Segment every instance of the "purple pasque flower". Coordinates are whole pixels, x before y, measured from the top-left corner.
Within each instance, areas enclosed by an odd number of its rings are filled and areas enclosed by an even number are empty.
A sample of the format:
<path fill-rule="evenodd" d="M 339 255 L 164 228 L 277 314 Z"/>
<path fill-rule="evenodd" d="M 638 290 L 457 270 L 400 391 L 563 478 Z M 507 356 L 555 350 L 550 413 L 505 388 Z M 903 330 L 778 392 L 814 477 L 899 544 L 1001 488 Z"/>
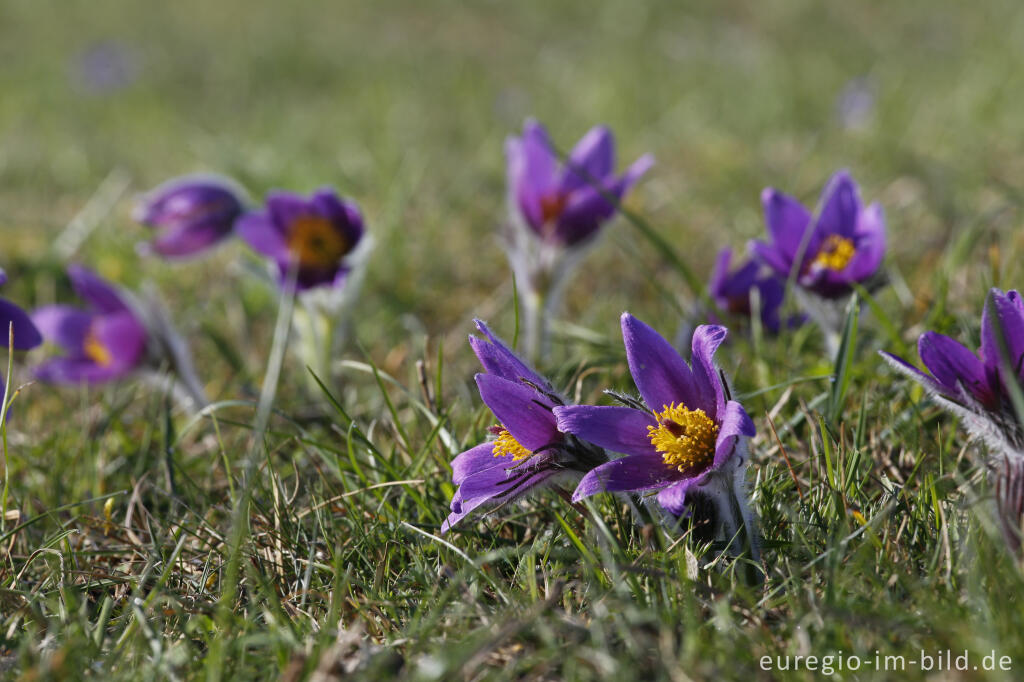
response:
<path fill-rule="evenodd" d="M 313 193 L 309 199 L 293 193 L 281 191 L 270 192 L 266 200 L 265 210 L 246 214 L 240 218 L 236 226 L 239 236 L 255 250 L 271 259 L 277 265 L 280 283 L 285 284 L 291 269 L 296 268 L 297 288 L 303 290 L 326 285 L 339 286 L 343 284 L 351 269 L 350 257 L 364 237 L 364 227 L 362 215 L 354 202 L 338 197 L 334 191 L 324 188 Z"/>
<path fill-rule="evenodd" d="M 732 250 L 724 247 L 719 253 L 711 273 L 708 288 L 709 295 L 718 308 L 737 317 L 749 318 L 753 311 L 753 293 L 757 292 L 759 302 L 760 318 L 763 326 L 774 334 L 780 330 L 779 310 L 784 299 L 784 285 L 777 276 L 762 274 L 763 266 L 751 260 L 731 271 Z"/>
<path fill-rule="evenodd" d="M 1024 302 L 1016 290 L 1004 292 L 993 287 L 986 301 L 981 320 L 981 343 L 977 354 L 949 336 L 929 331 L 919 337 L 918 350 L 922 362 L 928 370 L 927 374 L 897 356 L 881 351 L 882 357 L 895 369 L 915 380 L 942 406 L 962 417 L 972 435 L 983 439 L 993 450 L 1010 454 L 1015 459 L 1024 459 L 1024 427 L 1013 404 L 1013 392 L 1024 387 Z"/>
<path fill-rule="evenodd" d="M 516 221 L 524 224 L 544 243 L 565 247 L 579 245 L 594 236 L 602 225 L 616 213 L 618 203 L 633 184 L 639 180 L 653 164 L 653 157 L 645 155 L 636 161 L 620 176 L 615 176 L 615 144 L 612 132 L 605 126 L 593 127 L 572 149 L 565 164 L 561 165 L 545 128 L 537 121 L 530 119 L 525 123 L 522 137 L 509 137 L 506 142 L 507 170 L 510 210 Z"/>
<path fill-rule="evenodd" d="M 755 258 L 771 268 L 784 279 L 795 273 L 797 285 L 809 292 L 826 299 L 842 298 L 852 292 L 852 283 L 866 283 L 878 273 L 885 251 L 885 228 L 883 212 L 878 202 L 863 208 L 857 186 L 846 170 L 833 175 L 823 192 L 819 215 L 813 219 L 811 213 L 795 199 L 772 188 L 763 190 L 762 196 L 769 241 L 751 241 L 750 248 Z"/>
<path fill-rule="evenodd" d="M 990 450 L 988 466 L 996 491 L 997 509 L 1007 542 L 1014 551 L 1019 550 L 1024 491 L 1024 421 L 1013 396 L 1024 390 L 1024 301 L 1016 289 L 1005 292 L 993 287 L 986 301 L 981 318 L 981 342 L 977 354 L 949 336 L 930 331 L 920 336 L 918 344 L 919 357 L 929 372 L 923 372 L 897 356 L 879 351 L 890 366 L 919 383 L 938 404 L 962 419 L 970 435 L 983 441 Z"/>
<path fill-rule="evenodd" d="M 42 336 L 27 313 L 20 307 L 8 300 L 0 297 L 0 347 L 9 347 L 11 339 L 11 331 L 13 327 L 13 350 L 28 350 L 37 346 L 42 342 Z M 0 286 L 6 283 L 7 279 L 6 273 L 0 268 Z"/>
<path fill-rule="evenodd" d="M 689 365 L 660 334 L 626 312 L 620 320 L 629 368 L 644 403 L 629 399 L 630 406 L 567 406 L 554 408 L 558 428 L 601 447 L 626 455 L 594 469 L 583 478 L 573 496 L 574 502 L 601 492 L 656 492 L 659 505 L 675 517 L 689 516 L 696 507 L 711 509 L 718 538 L 729 540 L 742 523 L 749 529 L 753 523 L 746 505 L 744 473 L 747 462 L 747 439 L 756 433 L 752 422 L 741 404 L 729 398 L 727 389 L 712 356 L 728 334 L 725 326 L 699 325 L 692 336 L 692 359 Z"/>
<path fill-rule="evenodd" d="M 138 368 L 143 361 L 149 335 L 145 326 L 122 292 L 85 267 L 73 265 L 68 267 L 68 274 L 75 292 L 89 305 L 86 309 L 63 305 L 52 305 L 39 308 L 32 313 L 32 320 L 46 341 L 56 344 L 64 350 L 64 355 L 47 361 L 35 368 L 35 374 L 41 381 L 67 384 L 102 383 L 123 377 Z"/>
<path fill-rule="evenodd" d="M 547 381 L 524 363 L 478 319 L 475 324 L 485 338 L 470 336 L 470 344 L 487 373 L 476 374 L 476 381 L 482 399 L 500 422 L 490 429 L 495 438 L 459 454 L 452 463 L 454 485 L 458 486 L 451 503 L 451 512 L 441 529 L 445 533 L 471 512 L 481 507 L 494 508 L 542 488 L 578 480 L 582 475 L 608 459 L 601 449 L 559 431 L 552 410 L 565 403 Z"/>
<path fill-rule="evenodd" d="M 234 184 L 223 178 L 196 175 L 172 179 L 160 185 L 142 197 L 136 205 L 133 214 L 135 220 L 156 230 L 156 238 L 145 246 L 148 250 L 168 258 L 193 256 L 210 248 L 231 234 L 236 220 L 242 215 L 244 209 L 241 193 Z"/>

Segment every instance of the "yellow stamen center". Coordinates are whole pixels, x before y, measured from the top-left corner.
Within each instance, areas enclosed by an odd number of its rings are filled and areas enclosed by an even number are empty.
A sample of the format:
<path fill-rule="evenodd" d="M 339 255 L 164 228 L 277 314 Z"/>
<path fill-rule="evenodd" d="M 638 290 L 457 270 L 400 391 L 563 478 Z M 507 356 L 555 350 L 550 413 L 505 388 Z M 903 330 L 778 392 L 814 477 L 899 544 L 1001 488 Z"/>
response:
<path fill-rule="evenodd" d="M 560 217 L 564 210 L 568 201 L 568 197 L 560 192 L 543 196 L 540 200 L 541 215 L 542 221 L 545 224 L 556 220 Z"/>
<path fill-rule="evenodd" d="M 857 251 L 852 240 L 832 233 L 828 237 L 814 260 L 815 264 L 829 270 L 838 271 L 845 269 Z"/>
<path fill-rule="evenodd" d="M 672 403 L 656 414 L 659 426 L 648 426 L 648 434 L 651 442 L 662 456 L 665 464 L 675 467 L 681 472 L 685 473 L 709 467 L 713 463 L 716 439 L 720 427 L 700 409 L 694 410 L 687 409 L 684 405 Z"/>
<path fill-rule="evenodd" d="M 492 452 L 495 457 L 499 457 L 511 455 L 514 461 L 519 461 L 532 456 L 533 452 L 522 445 L 511 435 L 507 429 L 502 428 L 494 443 Z"/>
<path fill-rule="evenodd" d="M 98 365 L 102 367 L 107 367 L 111 365 L 113 361 L 112 355 L 109 349 L 97 336 L 94 330 L 90 330 L 86 336 L 83 345 L 83 349 L 86 356 Z"/>
<path fill-rule="evenodd" d="M 298 216 L 291 224 L 287 240 L 288 248 L 302 266 L 325 268 L 335 267 L 351 247 L 348 241 L 327 218 L 311 215 Z"/>

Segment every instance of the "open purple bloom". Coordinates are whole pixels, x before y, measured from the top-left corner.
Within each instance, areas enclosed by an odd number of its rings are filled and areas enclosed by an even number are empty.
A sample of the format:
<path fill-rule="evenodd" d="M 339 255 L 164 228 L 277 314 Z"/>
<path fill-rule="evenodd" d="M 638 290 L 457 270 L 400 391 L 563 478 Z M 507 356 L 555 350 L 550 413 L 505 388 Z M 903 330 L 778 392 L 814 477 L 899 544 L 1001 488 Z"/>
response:
<path fill-rule="evenodd" d="M 136 221 L 157 230 L 156 238 L 147 246 L 154 252 L 166 257 L 183 257 L 195 255 L 211 247 L 231 234 L 235 222 L 242 214 L 244 209 L 239 193 L 231 183 L 220 178 L 201 176 L 188 176 L 171 180 L 159 186 L 141 198 L 133 214 Z"/>
<path fill-rule="evenodd" d="M 290 268 L 297 269 L 297 289 L 304 290 L 326 285 L 341 286 L 352 268 L 347 260 L 364 236 L 363 218 L 357 206 L 351 201 L 340 198 L 330 189 L 320 189 L 308 199 L 294 193 L 279 191 L 269 193 L 264 211 L 242 215 L 236 226 L 237 232 L 253 249 L 274 261 L 278 267 L 281 284 L 285 284 Z"/>
<path fill-rule="evenodd" d="M 8 347 L 10 342 L 10 333 L 13 326 L 13 349 L 18 350 L 27 350 L 38 346 L 42 341 L 42 336 L 27 313 L 20 307 L 4 298 L 0 298 L 0 347 Z M 7 277 L 3 270 L 0 270 L 0 286 L 7 282 Z"/>
<path fill-rule="evenodd" d="M 745 440 L 755 434 L 754 425 L 742 406 L 729 398 L 712 357 L 726 337 L 728 331 L 722 326 L 702 325 L 695 330 L 692 340 L 692 364 L 687 364 L 668 342 L 649 326 L 625 312 L 621 322 L 629 369 L 646 406 L 567 406 L 554 408 L 558 428 L 600 446 L 627 455 L 596 468 L 583 478 L 572 497 L 577 500 L 602 492 L 640 492 L 657 491 L 657 500 L 664 509 L 678 517 L 687 513 L 687 497 L 703 488 L 715 472 L 745 465 L 746 451 Z"/>
<path fill-rule="evenodd" d="M 720 251 L 710 277 L 708 293 L 717 306 L 723 311 L 739 317 L 749 318 L 753 312 L 752 295 L 756 291 L 759 299 L 760 317 L 763 327 L 776 334 L 780 328 L 779 310 L 784 299 L 784 286 L 777 276 L 763 274 L 761 265 L 754 261 L 749 261 L 735 270 L 729 271 L 733 252 L 728 247 Z"/>
<path fill-rule="evenodd" d="M 653 157 L 646 155 L 637 160 L 620 176 L 615 176 L 615 145 L 613 135 L 607 127 L 599 126 L 590 130 L 571 151 L 565 164 L 561 166 L 545 128 L 533 119 L 525 123 L 522 137 L 510 137 L 506 142 L 507 170 L 509 187 L 510 209 L 545 243 L 569 247 L 582 243 L 595 235 L 603 223 L 615 215 L 617 203 L 629 189 L 653 165 Z"/>
<path fill-rule="evenodd" d="M 840 171 L 831 178 L 823 193 L 819 216 L 812 222 L 812 214 L 795 199 L 771 188 L 765 189 L 762 196 L 769 241 L 751 241 L 751 251 L 758 260 L 771 268 L 782 278 L 788 278 L 794 271 L 799 287 L 825 299 L 841 298 L 851 293 L 853 283 L 865 283 L 878 273 L 885 251 L 885 224 L 881 207 L 876 202 L 864 209 L 857 187 L 847 171 Z"/>
<path fill-rule="evenodd" d="M 147 329 L 119 290 L 86 268 L 73 265 L 67 269 L 75 292 L 89 305 L 86 309 L 63 305 L 46 306 L 33 312 L 32 320 L 46 340 L 60 346 L 64 351 L 64 356 L 48 360 L 35 369 L 36 376 L 42 381 L 69 384 L 105 382 L 123 377 L 137 368 L 143 361 L 148 338 Z"/>
<path fill-rule="evenodd" d="M 451 502 L 451 513 L 443 525 L 442 532 L 446 532 L 471 512 L 484 506 L 493 508 L 545 487 L 579 479 L 586 472 L 606 460 L 603 451 L 558 430 L 552 409 L 565 403 L 547 381 L 524 363 L 479 320 L 475 323 L 485 338 L 470 337 L 471 346 L 487 372 L 475 376 L 481 397 L 500 422 L 490 430 L 496 437 L 458 455 L 452 462 L 453 481 L 458 488 Z"/>

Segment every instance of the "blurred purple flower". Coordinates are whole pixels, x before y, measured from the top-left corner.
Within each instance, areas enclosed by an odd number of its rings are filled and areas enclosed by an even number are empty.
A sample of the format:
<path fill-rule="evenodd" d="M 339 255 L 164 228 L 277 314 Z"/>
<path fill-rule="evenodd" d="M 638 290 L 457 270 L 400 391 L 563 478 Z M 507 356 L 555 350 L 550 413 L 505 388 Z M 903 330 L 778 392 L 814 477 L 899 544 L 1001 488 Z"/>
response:
<path fill-rule="evenodd" d="M 279 272 L 279 280 L 282 285 L 286 283 L 289 271 L 293 266 L 297 271 L 297 289 L 304 290 L 327 285 L 342 286 L 351 269 L 350 257 L 364 237 L 363 219 L 357 206 L 351 201 L 339 198 L 330 188 L 317 191 L 308 199 L 294 193 L 279 191 L 269 193 L 264 211 L 245 214 L 237 222 L 236 229 L 240 237 L 256 251 L 268 257 L 275 262 Z"/>
<path fill-rule="evenodd" d="M 1022 498 L 1021 473 L 1024 469 L 1024 422 L 1013 397 L 1024 391 L 1024 301 L 1016 290 L 1005 292 L 993 287 L 986 301 L 981 320 L 981 343 L 977 354 L 950 337 L 934 332 L 927 332 L 918 339 L 919 356 L 929 373 L 924 373 L 897 356 L 879 351 L 890 366 L 919 383 L 938 404 L 962 419 L 970 434 L 984 442 L 990 451 L 989 469 L 996 485 L 998 506 L 1002 514 L 1011 514 L 1012 518 L 1001 517 L 1007 535 L 1007 540 L 1015 551 L 1020 546 L 1021 510 L 1013 500 Z"/>
<path fill-rule="evenodd" d="M 103 41 L 94 44 L 76 54 L 72 66 L 72 78 L 87 91 L 96 94 L 104 94 L 124 88 L 136 80 L 140 71 L 139 56 L 135 51 L 118 42 L 110 41 Z"/>
<path fill-rule="evenodd" d="M 724 248 L 719 253 L 711 274 L 708 289 L 709 295 L 720 310 L 741 318 L 749 318 L 753 311 L 752 295 L 756 290 L 759 300 L 761 324 L 772 333 L 777 333 L 780 328 L 779 310 L 784 299 L 784 284 L 774 275 L 762 275 L 762 265 L 754 261 L 748 261 L 735 270 L 729 271 L 733 252 L 728 248 Z"/>
<path fill-rule="evenodd" d="M 135 208 L 133 215 L 136 221 L 156 229 L 157 237 L 147 246 L 154 252 L 166 257 L 183 257 L 196 255 L 210 248 L 231 234 L 235 222 L 244 211 L 240 193 L 232 183 L 224 179 L 207 176 L 186 176 L 165 182 L 141 198 Z"/>
<path fill-rule="evenodd" d="M 470 344 L 487 373 L 477 374 L 476 380 L 481 397 L 501 423 L 491 429 L 496 438 L 476 446 L 458 455 L 452 462 L 453 481 L 458 488 L 451 502 L 451 513 L 441 528 L 445 533 L 472 511 L 484 506 L 493 508 L 545 487 L 579 480 L 580 476 L 607 460 L 602 450 L 558 430 L 552 410 L 565 403 L 547 381 L 524 363 L 478 319 L 475 324 L 485 338 L 470 336 Z"/>
<path fill-rule="evenodd" d="M 762 195 L 769 241 L 752 241 L 750 247 L 755 258 L 771 268 L 782 278 L 787 278 L 795 271 L 797 285 L 824 300 L 840 298 L 852 293 L 852 283 L 866 283 L 878 273 L 885 251 L 885 225 L 881 206 L 875 203 L 863 208 L 857 187 L 847 171 L 840 171 L 833 176 L 823 192 L 820 213 L 812 225 L 812 215 L 798 201 L 772 188 L 765 189 Z"/>
<path fill-rule="evenodd" d="M 0 298 L 0 347 L 9 347 L 11 330 L 13 326 L 13 349 L 18 350 L 28 350 L 37 346 L 42 342 L 42 336 L 27 313 L 20 307 L 4 298 Z M 7 279 L 6 273 L 0 268 L 0 286 L 6 283 Z"/>
<path fill-rule="evenodd" d="M 646 154 L 636 161 L 620 176 L 615 175 L 615 141 L 610 129 L 603 126 L 592 128 L 571 151 L 564 166 L 559 168 L 559 160 L 545 128 L 535 120 L 527 120 L 522 137 L 509 137 L 506 142 L 507 167 L 510 207 L 512 214 L 545 243 L 569 247 L 582 243 L 595 235 L 603 223 L 613 216 L 617 209 L 617 203 L 634 183 L 642 177 L 653 164 L 653 158 Z"/>
<path fill-rule="evenodd" d="M 837 99 L 836 105 L 837 115 L 842 126 L 849 129 L 864 128 L 868 122 L 874 110 L 876 97 L 874 82 L 869 77 L 861 76 L 850 80 L 843 89 Z"/>
<path fill-rule="evenodd" d="M 66 355 L 48 360 L 35 369 L 36 377 L 45 382 L 72 384 L 106 382 L 126 376 L 140 366 L 144 358 L 148 335 L 146 327 L 118 290 L 91 271 L 81 266 L 73 265 L 67 269 L 75 292 L 89 304 L 86 310 L 66 305 L 53 305 L 40 308 L 33 312 L 32 319 L 41 332 L 44 339 L 61 347 Z"/>

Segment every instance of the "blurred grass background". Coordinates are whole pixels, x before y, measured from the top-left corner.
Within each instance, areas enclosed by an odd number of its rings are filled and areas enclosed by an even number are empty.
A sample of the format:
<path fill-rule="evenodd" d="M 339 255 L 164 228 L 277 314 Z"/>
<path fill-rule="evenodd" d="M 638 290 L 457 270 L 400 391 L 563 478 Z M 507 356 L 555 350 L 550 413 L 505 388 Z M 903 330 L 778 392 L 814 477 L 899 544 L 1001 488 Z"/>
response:
<path fill-rule="evenodd" d="M 627 203 L 665 236 L 702 280 L 720 246 L 740 247 L 763 231 L 758 193 L 769 184 L 813 203 L 830 172 L 848 166 L 867 200 L 881 200 L 889 221 L 891 286 L 878 296 L 906 343 L 926 326 L 972 336 L 986 286 L 1022 286 L 1020 213 L 1024 168 L 1024 9 L 1013 0 L 832 3 L 792 0 L 696 2 L 297 2 L 184 1 L 169 3 L 0 0 L 0 264 L 12 275 L 3 295 L 28 306 L 71 300 L 54 242 L 91 202 L 84 224 L 92 230 L 73 258 L 128 286 L 155 279 L 191 342 L 213 398 L 253 397 L 270 347 L 275 296 L 243 270 L 243 245 L 229 242 L 209 260 L 174 265 L 135 256 L 135 244 L 148 234 L 130 220 L 131 197 L 174 175 L 200 171 L 233 175 L 258 199 L 271 187 L 305 192 L 328 184 L 360 203 L 377 244 L 356 315 L 356 337 L 379 367 L 416 386 L 413 361 L 445 347 L 445 398 L 455 405 L 456 436 L 470 443 L 486 420 L 469 386 L 477 365 L 464 341 L 474 314 L 508 337 L 512 331 L 510 274 L 495 235 L 505 211 L 503 140 L 532 115 L 544 122 L 566 150 L 592 125 L 606 123 L 617 133 L 620 167 L 649 150 L 658 162 Z M 592 646 L 636 626 L 651 646 L 664 646 L 677 605 L 695 638 L 680 637 L 680 657 L 701 672 L 750 664 L 750 657 L 811 628 L 830 646 L 881 647 L 892 628 L 900 646 L 1006 642 L 1020 615 L 999 612 L 999 589 L 1020 580 L 971 573 L 985 548 L 957 553 L 953 572 L 946 521 L 928 515 L 942 503 L 954 526 L 953 470 L 964 464 L 955 425 L 906 408 L 904 392 L 865 348 L 850 401 L 852 421 L 869 412 L 858 477 L 864 504 L 884 505 L 871 468 L 906 464 L 919 504 L 900 550 L 877 560 L 854 551 L 840 598 L 821 585 L 839 580 L 831 559 L 804 594 L 795 588 L 733 629 L 729 607 L 681 605 L 673 582 L 654 583 L 671 596 L 648 611 L 624 609 L 590 613 L 613 634 L 592 631 Z M 121 386 L 90 393 L 33 386 L 18 401 L 12 477 L 22 509 L 35 513 L 132 485 L 160 463 L 159 397 Z M 626 387 L 617 338 L 618 313 L 627 308 L 670 335 L 693 297 L 671 265 L 621 219 L 606 234 L 572 283 L 563 319 L 598 336 L 562 339 L 548 365 L 564 380 L 611 361 L 580 395 L 595 400 L 600 377 Z M 411 578 L 374 575 L 396 531 L 382 526 L 363 539 L 350 579 L 402 626 L 372 633 L 381 640 L 436 628 L 457 639 L 482 626 L 463 599 L 454 623 L 445 615 L 459 596 L 401 582 L 436 576 L 408 557 Z M 825 370 L 810 330 L 750 355 L 747 345 L 721 360 L 744 392 Z M 188 498 L 200 513 L 226 495 L 226 471 L 216 468 L 244 447 L 246 432 L 216 437 L 207 429 L 180 454 Z M 781 543 L 788 522 L 806 523 L 818 552 L 848 521 L 816 511 L 785 512 L 797 499 L 777 460 L 758 473 L 767 535 Z M 341 402 L 401 459 L 370 377 L 347 376 Z M 442 517 L 447 498 L 442 452 L 413 466 Z M 572 630 L 556 617 L 550 617 L 520 671 L 560 650 Z M 278 404 L 300 413 L 323 400 L 304 391 L 303 371 L 292 363 Z M 800 429 L 787 442 L 797 458 L 820 468 L 820 451 Z M 278 436 L 303 468 L 319 462 L 280 425 Z M 781 573 L 815 555 L 799 543 L 776 556 Z M 310 486 L 310 504 L 330 496 L 345 467 Z M 506 527 L 503 539 L 467 534 L 474 557 L 500 542 L 516 547 Z M 294 642 L 267 669 L 255 656 L 239 669 L 264 673 L 284 667 Z M 747 402 L 758 419 L 780 397 L 776 390 Z M 279 462 L 290 488 L 310 473 Z M 437 611 L 408 615 L 401 604 L 422 599 Z M 650 651 L 627 638 L 623 662 Z M 990 620 L 975 632 L 973 614 L 989 608 Z M 44 540 L 19 538 L 24 556 Z M 854 618 L 865 632 L 843 631 L 843 618 Z M 894 343 L 875 336 L 866 320 L 871 348 Z M 820 626 L 819 599 L 831 608 Z M 668 566 L 685 572 L 677 552 Z M 340 437 L 325 426 L 324 443 Z"/>

